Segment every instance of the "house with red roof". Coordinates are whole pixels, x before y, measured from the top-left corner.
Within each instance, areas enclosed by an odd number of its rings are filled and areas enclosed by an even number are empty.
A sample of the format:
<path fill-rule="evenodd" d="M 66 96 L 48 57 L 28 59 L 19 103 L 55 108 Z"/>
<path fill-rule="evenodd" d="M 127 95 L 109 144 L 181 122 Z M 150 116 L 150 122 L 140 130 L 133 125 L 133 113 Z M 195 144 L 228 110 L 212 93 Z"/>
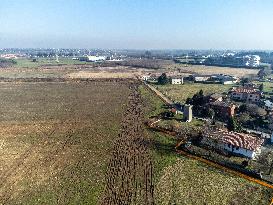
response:
<path fill-rule="evenodd" d="M 230 93 L 231 93 L 231 98 L 235 100 L 245 101 L 251 103 L 258 103 L 260 100 L 262 96 L 262 92 L 259 90 L 255 88 L 251 87 L 236 87 L 238 88 L 233 88 Z"/>
<path fill-rule="evenodd" d="M 230 132 L 225 130 L 219 129 L 220 130 L 213 131 L 209 133 L 206 133 L 201 141 L 201 143 L 209 146 L 210 147 L 220 150 L 224 150 L 234 154 L 249 158 L 255 158 L 259 153 L 260 155 L 262 145 L 264 141 L 264 139 L 260 138 L 247 134 L 234 132 Z"/>
<path fill-rule="evenodd" d="M 222 118 L 228 119 L 230 117 L 234 116 L 236 107 L 234 104 L 222 101 L 214 101 L 216 102 L 211 102 L 208 104 L 210 108 L 211 108 L 215 111 L 215 115 Z"/>

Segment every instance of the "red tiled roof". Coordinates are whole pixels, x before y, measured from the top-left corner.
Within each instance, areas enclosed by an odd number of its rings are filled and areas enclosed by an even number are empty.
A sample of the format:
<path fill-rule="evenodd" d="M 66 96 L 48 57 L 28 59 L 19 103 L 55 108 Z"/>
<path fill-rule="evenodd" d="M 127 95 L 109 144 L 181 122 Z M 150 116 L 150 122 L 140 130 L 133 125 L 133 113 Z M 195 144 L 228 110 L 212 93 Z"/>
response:
<path fill-rule="evenodd" d="M 235 88 L 231 91 L 234 92 L 239 93 L 243 93 L 256 94 L 254 93 L 259 94 L 262 93 L 258 90 L 253 88 L 239 87 L 237 88 Z"/>
<path fill-rule="evenodd" d="M 213 133 L 210 133 L 207 137 L 215 139 L 225 144 L 230 144 L 236 147 L 244 148 L 245 149 L 254 151 L 261 146 L 264 140 L 247 134 L 234 132 L 230 132 L 222 130 L 219 130 Z"/>
<path fill-rule="evenodd" d="M 208 103 L 213 106 L 224 107 L 230 107 L 230 108 L 234 106 L 234 104 L 231 104 L 227 102 L 221 101 L 217 101 L 213 102 Z"/>

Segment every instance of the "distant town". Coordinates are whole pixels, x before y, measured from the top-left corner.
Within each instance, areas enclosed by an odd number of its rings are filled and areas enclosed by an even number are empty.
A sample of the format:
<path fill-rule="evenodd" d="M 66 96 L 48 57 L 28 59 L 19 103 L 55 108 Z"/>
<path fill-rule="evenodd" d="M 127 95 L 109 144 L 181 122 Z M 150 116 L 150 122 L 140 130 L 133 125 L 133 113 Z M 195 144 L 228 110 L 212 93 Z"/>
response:
<path fill-rule="evenodd" d="M 129 58 L 137 58 L 160 59 L 166 59 L 173 60 L 177 63 L 199 65 L 207 65 L 222 66 L 235 67 L 258 68 L 269 67 L 273 62 L 273 51 L 214 51 L 206 50 L 208 51 L 198 50 L 131 50 L 85 49 L 15 49 L 10 49 L 0 49 L 0 57 L 6 59 L 29 58 L 27 59 L 46 58 L 54 58 L 56 57 L 73 58 L 74 60 L 99 62 L 100 61 L 108 60 L 117 61 L 125 60 Z"/>

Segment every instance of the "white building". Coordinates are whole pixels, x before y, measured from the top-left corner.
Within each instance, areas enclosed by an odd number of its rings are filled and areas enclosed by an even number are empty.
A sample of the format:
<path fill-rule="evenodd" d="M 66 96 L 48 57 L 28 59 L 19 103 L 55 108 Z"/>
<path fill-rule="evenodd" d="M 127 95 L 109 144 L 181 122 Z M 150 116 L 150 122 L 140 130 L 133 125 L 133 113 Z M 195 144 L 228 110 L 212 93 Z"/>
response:
<path fill-rule="evenodd" d="M 195 82 L 204 82 L 208 80 L 208 78 L 209 80 L 211 76 L 200 76 L 202 75 L 198 76 L 193 75 L 192 77 Z"/>
<path fill-rule="evenodd" d="M 261 60 L 260 56 L 256 55 L 248 55 L 243 57 L 246 63 L 245 64 L 246 66 L 251 67 L 256 67 L 260 66 Z"/>
<path fill-rule="evenodd" d="M 233 84 L 239 82 L 239 78 L 238 78 L 234 76 L 221 74 L 219 74 L 215 75 L 211 76 L 211 77 L 213 80 L 221 82 L 223 84 Z"/>
<path fill-rule="evenodd" d="M 83 57 L 79 57 L 80 62 L 81 61 L 94 62 L 98 62 L 105 61 L 106 60 L 106 56 L 85 56 Z"/>
<path fill-rule="evenodd" d="M 209 146 L 216 149 L 221 150 L 225 150 L 232 153 L 252 159 L 259 154 L 260 154 L 262 145 L 264 141 L 264 139 L 258 138 L 247 134 L 234 132 L 230 132 L 223 130 L 218 130 L 211 133 L 207 133 L 203 138 L 201 142 L 201 143 Z"/>
<path fill-rule="evenodd" d="M 142 80 L 147 81 L 152 77 L 149 75 L 143 75 L 141 78 Z"/>
<path fill-rule="evenodd" d="M 104 56 L 87 56 L 87 61 L 93 62 L 104 61 L 106 60 L 106 57 Z"/>
<path fill-rule="evenodd" d="M 172 77 L 171 80 L 171 84 L 183 84 L 183 77 Z"/>

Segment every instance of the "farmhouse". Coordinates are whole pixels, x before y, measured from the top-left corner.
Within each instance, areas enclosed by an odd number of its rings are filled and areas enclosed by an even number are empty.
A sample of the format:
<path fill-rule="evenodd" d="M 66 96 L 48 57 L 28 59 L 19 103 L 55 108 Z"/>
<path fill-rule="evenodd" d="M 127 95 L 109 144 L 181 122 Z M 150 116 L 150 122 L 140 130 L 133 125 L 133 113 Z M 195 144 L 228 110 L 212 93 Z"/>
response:
<path fill-rule="evenodd" d="M 105 61 L 106 59 L 106 57 L 104 56 L 82 56 L 84 57 L 79 57 L 80 62 L 81 61 L 94 62 L 96 62 Z"/>
<path fill-rule="evenodd" d="M 183 77 L 171 77 L 171 84 L 183 84 Z"/>
<path fill-rule="evenodd" d="M 211 76 L 211 79 L 217 82 L 219 82 L 223 84 L 233 84 L 238 82 L 239 80 L 240 79 L 234 76 L 221 74 L 219 74 Z"/>
<path fill-rule="evenodd" d="M 225 150 L 236 155 L 238 155 L 249 158 L 253 159 L 256 156 L 261 152 L 261 147 L 265 139 L 261 139 L 247 134 L 234 132 L 230 132 L 223 130 L 220 129 L 213 132 L 205 134 L 201 141 L 202 144 L 207 145 L 212 148 L 214 148 L 220 150 Z"/>
<path fill-rule="evenodd" d="M 252 103 L 258 103 L 260 101 L 262 94 L 262 92 L 257 89 L 249 87 L 239 87 L 237 88 L 233 88 L 231 91 L 231 98 L 236 100 L 240 100 Z"/>
<path fill-rule="evenodd" d="M 196 82 L 204 82 L 210 79 L 211 76 L 209 75 L 194 75 L 190 76 L 191 79 Z"/>
<path fill-rule="evenodd" d="M 219 101 L 209 102 L 209 107 L 213 109 L 215 113 L 215 115 L 221 118 L 226 118 L 234 116 L 235 112 L 235 110 L 236 106 L 233 104 L 228 103 L 228 102 Z"/>

